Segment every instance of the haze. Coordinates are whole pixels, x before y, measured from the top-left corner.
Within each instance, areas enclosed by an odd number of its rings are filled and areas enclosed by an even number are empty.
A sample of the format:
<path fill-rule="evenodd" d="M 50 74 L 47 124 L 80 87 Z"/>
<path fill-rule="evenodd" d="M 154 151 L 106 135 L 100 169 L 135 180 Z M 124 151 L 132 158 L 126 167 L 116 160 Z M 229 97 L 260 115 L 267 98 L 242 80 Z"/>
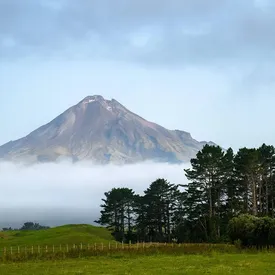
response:
<path fill-rule="evenodd" d="M 2 162 L 0 165 L 1 185 L 0 200 L 2 206 L 0 210 L 0 227 L 17 227 L 28 221 L 34 221 L 51 226 L 72 223 L 93 223 L 99 216 L 101 200 L 104 196 L 104 192 L 108 192 L 114 187 L 126 187 L 131 188 L 140 194 L 149 187 L 150 183 L 159 178 L 167 178 L 171 183 L 180 184 L 186 183 L 183 169 L 188 166 L 150 163 L 151 162 L 132 165 L 118 166 L 111 165 L 101 166 L 96 166 L 89 162 L 76 164 L 72 164 L 68 162 L 63 162 L 56 164 L 40 164 L 26 167 L 22 165 Z"/>

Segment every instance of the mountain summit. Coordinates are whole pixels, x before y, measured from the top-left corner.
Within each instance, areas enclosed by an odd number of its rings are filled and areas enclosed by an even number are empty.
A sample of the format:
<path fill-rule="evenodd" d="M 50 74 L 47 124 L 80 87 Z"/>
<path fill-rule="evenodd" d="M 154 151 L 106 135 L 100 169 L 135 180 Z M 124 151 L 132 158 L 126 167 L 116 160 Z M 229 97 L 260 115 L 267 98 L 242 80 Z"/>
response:
<path fill-rule="evenodd" d="M 188 162 L 207 142 L 199 142 L 192 138 L 190 134 L 186 132 L 177 130 L 168 130 L 161 126 L 146 120 L 130 111 L 116 100 L 107 100 L 99 95 L 95 95 L 86 97 L 76 105 L 70 108 L 47 124 L 35 130 L 25 137 L 15 141 L 11 141 L 0 147 L 0 158 L 8 160 L 25 160 L 33 162 L 37 162 L 55 161 L 61 158 L 69 158 L 75 161 L 86 160 L 91 160 L 97 163 L 115 163 L 119 164 L 128 163 L 133 163 L 146 160 L 175 163 L 176 162 Z"/>

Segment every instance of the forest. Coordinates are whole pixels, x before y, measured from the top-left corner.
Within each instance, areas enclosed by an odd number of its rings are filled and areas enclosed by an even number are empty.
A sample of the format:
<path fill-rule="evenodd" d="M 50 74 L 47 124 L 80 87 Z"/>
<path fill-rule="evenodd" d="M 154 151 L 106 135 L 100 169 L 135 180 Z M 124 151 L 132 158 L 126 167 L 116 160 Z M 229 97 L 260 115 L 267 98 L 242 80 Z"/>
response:
<path fill-rule="evenodd" d="M 136 194 L 134 190 L 127 188 L 114 188 L 103 195 L 100 218 L 96 222 L 110 229 L 116 240 L 127 242 L 185 242 L 189 243 L 208 242 L 236 242 L 240 241 L 242 245 L 275 245 L 275 150 L 273 146 L 264 144 L 258 148 L 241 148 L 235 153 L 231 148 L 224 150 L 220 146 L 206 145 L 191 161 L 191 168 L 183 170 L 188 183 L 184 185 L 172 183 L 162 178 L 157 179 L 149 185 L 142 195 Z"/>

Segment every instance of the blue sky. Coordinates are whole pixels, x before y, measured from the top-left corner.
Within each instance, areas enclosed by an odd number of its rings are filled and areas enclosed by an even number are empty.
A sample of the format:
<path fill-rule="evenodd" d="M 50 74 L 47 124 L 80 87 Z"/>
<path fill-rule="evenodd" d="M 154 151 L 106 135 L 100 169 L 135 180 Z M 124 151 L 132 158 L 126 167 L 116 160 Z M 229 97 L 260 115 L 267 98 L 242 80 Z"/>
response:
<path fill-rule="evenodd" d="M 225 147 L 257 146 L 264 142 L 275 145 L 275 127 L 272 126 L 275 115 L 275 67 L 274 63 L 275 51 L 275 0 L 130 0 L 0 0 L 0 123 L 1 127 L 0 144 L 19 138 L 52 119 L 69 107 L 88 95 L 100 94 L 107 98 L 114 98 L 136 113 L 169 129 L 180 129 L 188 131 L 197 139 L 214 141 Z"/>

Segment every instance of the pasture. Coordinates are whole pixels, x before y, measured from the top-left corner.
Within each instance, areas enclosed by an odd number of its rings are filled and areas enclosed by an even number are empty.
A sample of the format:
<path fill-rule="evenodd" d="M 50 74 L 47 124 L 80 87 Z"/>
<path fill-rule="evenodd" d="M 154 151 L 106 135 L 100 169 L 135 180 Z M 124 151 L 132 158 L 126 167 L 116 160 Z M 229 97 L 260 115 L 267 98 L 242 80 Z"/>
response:
<path fill-rule="evenodd" d="M 253 249 L 244 250 L 228 244 L 172 244 L 146 243 L 126 244 L 115 242 L 109 231 L 103 228 L 86 225 L 67 225 L 54 228 L 36 231 L 11 231 L 1 232 L 0 239 L 0 275 L 7 275 L 19 274 L 24 275 L 39 274 L 43 275 L 86 274 L 184 274 L 188 275 L 205 274 L 243 274 L 273 274 L 275 269 L 275 257 L 274 248 L 260 252 Z"/>
<path fill-rule="evenodd" d="M 16 263 L 10 263 L 0 264 L 0 269 L 1 275 L 32 275 L 36 274 L 47 275 L 73 275 L 80 274 L 84 275 L 95 274 L 156 274 L 182 274 L 189 275 L 206 274 L 225 275 L 230 274 L 239 275 L 274 274 L 275 266 L 275 254 L 271 253 L 243 254 L 232 254 L 214 253 L 210 255 L 185 255 L 177 256 L 167 255 L 139 256 L 129 257 L 125 256 L 119 257 L 95 257 L 85 258 L 54 261 L 40 261 Z"/>

